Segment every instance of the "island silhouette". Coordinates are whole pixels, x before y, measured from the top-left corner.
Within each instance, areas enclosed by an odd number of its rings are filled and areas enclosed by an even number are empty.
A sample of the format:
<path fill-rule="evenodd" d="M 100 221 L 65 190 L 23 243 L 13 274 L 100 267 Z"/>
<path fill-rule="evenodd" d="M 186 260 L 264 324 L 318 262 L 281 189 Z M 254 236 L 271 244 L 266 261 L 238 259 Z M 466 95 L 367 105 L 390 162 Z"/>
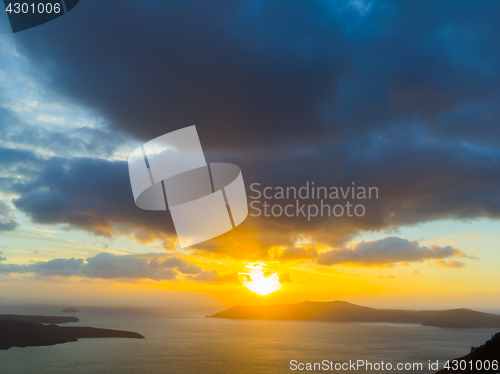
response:
<path fill-rule="evenodd" d="M 313 321 L 348 322 L 375 322 L 398 323 L 412 323 L 430 326 L 456 328 L 500 327 L 500 315 L 480 312 L 468 309 L 434 310 L 417 310 L 379 309 L 362 306 L 343 301 L 321 302 L 312 302 L 306 301 L 301 303 L 265 306 L 244 306 L 238 305 L 224 311 L 206 317 L 213 318 L 268 320 Z"/>
<path fill-rule="evenodd" d="M 470 347 L 470 353 L 462 357 L 450 361 L 450 367 L 440 370 L 435 374 L 442 374 L 450 372 L 461 373 L 495 373 L 499 372 L 492 367 L 492 363 L 496 361 L 498 365 L 500 362 L 500 333 L 496 333 L 492 338 L 482 345 L 478 347 Z M 457 369 L 454 369 L 454 365 L 453 361 L 457 361 Z"/>
<path fill-rule="evenodd" d="M 75 317 L 63 316 L 44 316 L 22 315 L 4 314 L 0 314 L 0 320 L 15 320 L 19 321 L 36 323 L 47 324 L 57 324 L 73 322 L 79 322 L 79 318 Z"/>
<path fill-rule="evenodd" d="M 66 313 L 76 313 L 81 311 L 76 308 L 70 307 L 66 308 L 62 310 L 61 311 L 61 312 Z"/>
<path fill-rule="evenodd" d="M 134 332 L 107 329 L 88 327 L 62 327 L 55 324 L 74 322 L 80 321 L 77 317 L 57 316 L 37 316 L 15 315 L 0 315 L 0 350 L 4 350 L 14 347 L 41 346 L 46 346 L 70 342 L 74 342 L 81 338 L 132 338 L 141 339 L 145 338 L 141 334 Z"/>

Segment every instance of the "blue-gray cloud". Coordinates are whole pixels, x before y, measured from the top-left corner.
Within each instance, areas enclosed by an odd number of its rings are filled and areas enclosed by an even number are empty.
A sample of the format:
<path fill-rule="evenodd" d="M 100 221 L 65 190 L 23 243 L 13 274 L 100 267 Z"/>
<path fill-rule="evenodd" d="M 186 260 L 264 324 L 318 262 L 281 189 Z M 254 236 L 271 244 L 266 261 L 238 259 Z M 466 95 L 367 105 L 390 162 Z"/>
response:
<path fill-rule="evenodd" d="M 496 66 L 500 65 L 496 14 L 500 11 L 500 3 L 485 0 L 479 4 L 429 1 L 409 2 L 375 1 L 361 10 L 350 1 L 285 2 L 275 1 L 178 2 L 125 0 L 120 2 L 120 13 L 113 2 L 87 1 L 65 26 L 65 32 L 19 34 L 17 41 L 19 49 L 51 77 L 50 87 L 105 115 L 117 128 L 124 129 L 142 139 L 149 139 L 187 125 L 197 125 L 207 148 L 237 151 L 248 149 L 277 148 L 294 144 L 306 146 L 353 137 L 359 139 L 379 131 L 390 132 L 395 128 L 411 125 L 442 141 L 463 140 L 493 145 L 499 138 L 499 76 Z M 58 24 L 46 24 L 42 28 L 54 28 Z M 135 37 L 123 41 L 123 34 Z"/>
<path fill-rule="evenodd" d="M 48 159 L 40 159 L 26 151 L 5 150 L 0 148 L 0 153 L 11 154 L 10 167 L 20 174 L 27 163 L 39 165 L 35 175 L 29 170 L 23 175 L 27 178 L 5 178 L 3 185 L 4 190 L 20 196 L 13 200 L 16 208 L 28 214 L 34 222 L 49 224 L 65 223 L 71 227 L 87 230 L 97 234 L 108 236 L 113 235 L 114 230 L 125 231 L 135 235 L 138 240 L 148 240 L 152 237 L 167 236 L 173 232 L 173 227 L 169 225 L 170 216 L 165 212 L 155 212 L 138 210 L 135 206 L 130 188 L 127 163 L 122 161 L 110 161 L 93 158 L 80 158 L 68 159 L 56 157 Z"/>
<path fill-rule="evenodd" d="M 152 254 L 116 255 L 108 253 L 102 253 L 86 259 L 79 258 L 61 259 L 55 259 L 47 261 L 41 261 L 26 265 L 10 264 L 0 264 L 0 274 L 9 274 L 13 273 L 24 274 L 31 273 L 42 276 L 52 276 L 69 277 L 74 276 L 90 278 L 109 279 L 141 279 L 164 280 L 175 280 L 178 273 L 187 274 L 201 274 L 203 269 L 183 259 L 177 257 L 173 257 L 163 260 L 161 254 Z"/>
<path fill-rule="evenodd" d="M 451 268 L 458 268 L 466 266 L 466 264 L 456 260 L 446 261 L 443 259 L 458 258 L 477 259 L 477 257 L 469 254 L 460 249 L 449 246 L 444 247 L 433 245 L 429 247 L 420 245 L 417 241 L 411 241 L 397 237 L 387 237 L 382 239 L 373 241 L 363 241 L 359 243 L 353 248 L 347 248 L 333 249 L 318 254 L 317 259 L 318 264 L 325 265 L 336 265 L 345 264 L 366 266 L 377 265 L 393 266 L 399 263 L 406 263 L 421 262 L 427 260 L 438 260 L 436 263 L 440 266 Z"/>
<path fill-rule="evenodd" d="M 15 45 L 44 79 L 46 89 L 61 93 L 69 99 L 100 114 L 119 133 L 124 131 L 145 141 L 184 126 L 196 124 L 209 161 L 232 161 L 242 168 L 247 185 L 253 182 L 276 186 L 303 186 L 307 180 L 323 186 L 349 186 L 353 180 L 358 185 L 379 187 L 380 200 L 366 202 L 366 216 L 358 219 L 293 219 L 283 218 L 249 219 L 239 228 L 199 248 L 214 252 L 231 245 L 219 245 L 251 232 L 261 245 L 252 255 L 266 257 L 270 245 L 289 246 L 288 255 L 293 256 L 293 236 L 302 233 L 313 235 L 315 242 L 340 247 L 361 231 L 391 228 L 440 219 L 500 218 L 500 154 L 497 147 L 500 136 L 500 90 L 498 32 L 494 32 L 500 3 L 489 1 L 479 3 L 375 1 L 364 7 L 349 1 L 326 1 L 308 2 L 264 1 L 182 2 L 122 0 L 118 15 L 115 3 L 90 0 L 81 5 L 63 32 L 18 34 Z M 168 213 L 137 210 L 130 191 L 126 163 L 87 158 L 40 157 L 31 152 L 0 148 L 0 189 L 16 195 L 15 206 L 37 223 L 65 224 L 107 236 L 121 230 L 135 235 L 141 241 L 175 234 Z M 75 134 L 87 140 L 74 143 L 54 133 L 44 134 L 32 126 L 10 140 L 20 145 L 27 138 L 30 144 L 46 143 L 47 148 L 86 147 L 98 153 L 116 137 L 109 130 Z M 0 131 L 14 135 L 16 116 L 0 107 Z M 40 31 L 58 26 L 55 22 L 40 27 Z M 247 254 L 244 250 L 227 252 L 232 255 Z"/>
<path fill-rule="evenodd" d="M 170 258 L 165 260 L 161 263 L 161 267 L 168 268 L 175 268 L 177 269 L 184 274 L 198 274 L 202 272 L 201 268 L 181 258 L 177 257 L 172 257 Z"/>
<path fill-rule="evenodd" d="M 0 232 L 5 231 L 11 231 L 17 228 L 18 224 L 17 222 L 14 218 L 14 213 L 12 208 L 5 202 L 0 200 Z"/>
<path fill-rule="evenodd" d="M 10 102 L 15 94 L 0 87 L 0 138 L 2 145 L 14 146 L 18 149 L 42 151 L 46 154 L 55 154 L 62 157 L 71 157 L 77 155 L 90 155 L 94 157 L 108 157 L 122 144 L 130 138 L 119 131 L 110 129 L 105 122 L 99 124 L 83 122 L 79 124 L 72 123 L 71 109 L 66 109 L 65 115 L 58 116 L 46 115 L 45 111 L 57 113 L 57 109 L 46 108 L 43 104 L 31 99 L 33 107 L 23 103 L 21 103 L 29 108 L 11 108 L 17 105 Z M 24 95 L 29 98 L 38 89 L 25 81 L 31 79 L 30 68 L 20 72 L 12 72 L 5 68 L 3 72 L 8 74 L 17 75 L 26 74 L 27 76 L 11 84 L 21 90 L 18 86 L 24 87 Z M 50 121 L 61 121 L 65 123 L 55 125 Z M 0 56 L 0 61 L 4 53 L 8 55 L 9 51 L 1 51 Z M 69 103 L 57 102 L 62 108 Z M 82 121 L 81 117 L 75 119 Z M 8 164 L 8 158 L 4 164 Z"/>
<path fill-rule="evenodd" d="M 496 171 L 500 158 L 497 151 L 472 149 L 466 146 L 454 147 L 437 143 L 422 145 L 419 139 L 403 144 L 398 143 L 396 138 L 384 139 L 368 148 L 356 150 L 351 156 L 343 159 L 342 155 L 350 148 L 349 142 L 335 150 L 326 145 L 298 156 L 290 155 L 285 166 L 281 160 L 266 159 L 266 154 L 249 160 L 243 157 L 234 162 L 244 169 L 247 186 L 256 180 L 264 185 L 301 187 L 308 181 L 315 181 L 317 186 L 349 186 L 353 180 L 358 185 L 379 187 L 379 199 L 361 201 L 366 207 L 366 215 L 355 219 L 328 217 L 318 218 L 308 221 L 302 217 L 263 217 L 259 218 L 249 217 L 242 226 L 214 241 L 215 248 L 209 247 L 210 243 L 198 246 L 204 250 L 215 252 L 231 246 L 220 244 L 252 231 L 253 238 L 240 237 L 241 240 L 258 239 L 262 244 L 255 254 L 266 258 L 270 245 L 293 247 L 293 235 L 302 234 L 313 235 L 316 244 L 325 244 L 338 247 L 362 231 L 386 229 L 439 219 L 472 219 L 482 217 L 500 219 L 500 176 Z M 8 155 L 9 167 L 19 173 L 25 171 L 27 179 L 3 178 L 3 190 L 18 196 L 14 201 L 16 208 L 25 213 L 35 222 L 41 224 L 62 224 L 108 236 L 122 233 L 133 234 L 140 242 L 156 238 L 166 240 L 176 234 L 168 212 L 143 211 L 136 208 L 132 196 L 126 162 L 86 158 L 67 159 L 54 157 L 43 161 L 29 152 L 0 149 L 0 153 Z M 246 251 L 231 251 L 230 255 L 248 255 Z M 249 197 L 255 194 L 249 190 Z"/>

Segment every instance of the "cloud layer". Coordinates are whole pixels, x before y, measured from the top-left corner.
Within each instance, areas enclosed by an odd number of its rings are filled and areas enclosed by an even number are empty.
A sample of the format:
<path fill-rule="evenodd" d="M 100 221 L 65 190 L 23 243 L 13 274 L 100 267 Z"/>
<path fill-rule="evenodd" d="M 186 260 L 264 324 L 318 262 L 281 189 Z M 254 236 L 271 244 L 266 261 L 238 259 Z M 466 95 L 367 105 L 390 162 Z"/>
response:
<path fill-rule="evenodd" d="M 10 264 L 0 264 L 0 274 L 32 274 L 49 277 L 77 277 L 122 280 L 128 280 L 149 279 L 158 281 L 167 280 L 176 280 L 180 274 L 185 275 L 185 279 L 210 283 L 238 282 L 236 275 L 222 275 L 214 271 L 208 272 L 180 257 L 171 257 L 164 260 L 165 255 L 154 254 L 115 255 L 108 253 L 102 253 L 86 259 L 79 258 L 61 259 L 55 259 L 47 261 L 41 261 L 26 265 Z M 0 257 L 0 261 L 4 261 L 6 257 Z"/>
<path fill-rule="evenodd" d="M 366 6 L 355 6 L 352 1 L 284 2 L 176 2 L 123 0 L 118 14 L 114 4 L 89 1 L 64 26 L 67 32 L 19 34 L 18 48 L 32 60 L 44 66 L 51 77 L 52 88 L 101 113 L 119 127 L 142 139 L 149 139 L 181 127 L 196 124 L 208 148 L 239 150 L 284 147 L 291 144 L 309 146 L 347 138 L 358 138 L 405 123 L 420 126 L 430 134 L 443 140 L 464 139 L 492 144 L 499 139 L 500 131 L 491 125 L 498 116 L 498 66 L 500 62 L 495 29 L 499 3 L 487 1 L 477 5 L 443 2 L 437 5 L 429 1 L 396 3 L 389 1 L 378 1 Z M 135 37 L 118 42 L 131 33 Z M 48 29 L 58 24 L 48 24 L 41 27 Z M 89 28 L 88 19 L 94 20 Z"/>
<path fill-rule="evenodd" d="M 5 231 L 11 231 L 17 228 L 18 224 L 15 219 L 13 210 L 6 202 L 2 201 L 0 201 L 0 232 Z"/>
<path fill-rule="evenodd" d="M 11 102 L 11 91 L 0 91 L 0 135 L 4 140 L 0 149 L 0 191 L 11 198 L 15 208 L 39 224 L 60 224 L 104 236 L 133 235 L 140 243 L 160 238 L 170 250 L 176 237 L 169 213 L 137 210 L 131 194 L 126 161 L 109 159 L 126 137 L 124 133 L 141 142 L 185 126 L 196 125 L 209 162 L 234 162 L 241 167 L 246 184 L 258 182 L 265 186 L 302 186 L 308 181 L 320 186 L 377 186 L 380 199 L 364 202 L 367 214 L 360 218 L 318 218 L 309 222 L 301 218 L 249 218 L 235 230 L 193 249 L 197 252 L 249 259 L 266 259 L 272 247 L 285 247 L 284 258 L 316 258 L 320 264 L 386 264 L 433 259 L 447 267 L 460 267 L 459 262 L 442 262 L 460 254 L 452 247 L 422 247 L 415 243 L 389 239 L 345 249 L 345 244 L 362 232 L 388 229 L 441 219 L 500 219 L 500 152 L 497 145 L 500 139 L 500 88 L 498 33 L 494 33 L 500 3 L 404 2 L 321 1 L 311 2 L 262 1 L 182 2 L 122 0 L 118 14 L 114 3 L 88 0 L 69 16 L 63 33 L 57 20 L 40 27 L 40 31 L 56 28 L 55 32 L 19 33 L 9 57 L 1 61 L 7 66 L 13 55 L 38 81 L 40 93 L 47 92 L 104 119 L 95 126 L 76 126 L 70 131 L 41 125 L 75 118 L 50 116 L 49 103 L 40 104 Z M 324 245 L 340 249 L 320 254 L 294 247 L 299 235 L 311 236 L 314 246 Z M 15 214 L 7 204 L 0 203 L 0 231 L 13 230 L 17 225 Z M 189 275 L 203 281 L 216 281 L 218 276 L 209 272 Z M 152 276 L 170 278 L 169 269 L 159 269 Z M 70 266 L 92 269 L 89 263 L 73 262 Z M 141 267 L 144 272 L 153 271 L 149 262 Z M 30 121 L 21 119 L 27 112 L 34 113 Z"/>
<path fill-rule="evenodd" d="M 317 258 L 318 264 L 325 265 L 335 265 L 344 264 L 368 266 L 380 265 L 389 266 L 393 266 L 399 263 L 406 263 L 421 262 L 427 260 L 438 260 L 437 263 L 441 266 L 449 268 L 458 268 L 466 266 L 466 264 L 457 260 L 445 261 L 444 259 L 456 257 L 460 258 L 477 259 L 477 257 L 466 253 L 462 250 L 449 246 L 441 247 L 436 245 L 426 246 L 420 246 L 418 242 L 396 237 L 387 237 L 380 240 L 372 241 L 363 241 L 358 243 L 352 248 L 346 248 L 330 250 L 320 253 Z"/>

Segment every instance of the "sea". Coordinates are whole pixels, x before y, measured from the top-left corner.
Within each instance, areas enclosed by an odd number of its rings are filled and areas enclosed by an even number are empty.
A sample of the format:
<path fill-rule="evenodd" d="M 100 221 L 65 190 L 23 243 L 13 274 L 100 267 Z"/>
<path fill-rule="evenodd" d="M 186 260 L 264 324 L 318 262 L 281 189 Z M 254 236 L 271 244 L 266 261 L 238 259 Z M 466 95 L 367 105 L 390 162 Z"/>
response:
<path fill-rule="evenodd" d="M 447 360 L 462 356 L 470 352 L 471 346 L 480 346 L 499 329 L 460 329 L 429 327 L 413 324 L 367 323 L 347 323 L 216 319 L 194 314 L 167 315 L 154 311 L 113 308 L 83 308 L 80 313 L 68 314 L 79 317 L 80 322 L 63 324 L 67 326 L 87 326 L 134 331 L 144 335 L 146 339 L 104 338 L 91 338 L 53 346 L 14 348 L 0 352 L 0 373 L 16 374 L 21 373 L 71 373 L 75 374 L 100 373 L 212 373 L 216 374 L 235 373 L 349 372 L 370 373 L 388 372 L 395 373 L 434 373 L 437 361 L 441 369 Z M 33 310 L 4 310 L 0 307 L 0 313 L 14 312 L 28 314 Z M 39 314 L 52 315 L 61 315 L 60 310 L 49 313 L 45 310 Z M 352 366 L 359 361 L 373 366 Z M 316 370 L 305 370 L 313 367 L 316 362 Z M 391 369 L 386 368 L 388 363 L 392 365 Z M 422 368 L 413 364 L 422 363 Z"/>

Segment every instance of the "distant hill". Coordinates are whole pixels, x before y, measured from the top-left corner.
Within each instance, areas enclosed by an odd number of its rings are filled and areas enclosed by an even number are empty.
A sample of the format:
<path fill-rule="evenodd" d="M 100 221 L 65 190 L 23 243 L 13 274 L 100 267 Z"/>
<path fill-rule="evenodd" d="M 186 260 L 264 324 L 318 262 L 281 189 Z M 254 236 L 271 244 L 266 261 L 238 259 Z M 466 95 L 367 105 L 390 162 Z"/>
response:
<path fill-rule="evenodd" d="M 500 315 L 480 312 L 468 309 L 454 309 L 452 310 L 446 310 L 439 312 L 436 318 L 423 322 L 423 326 L 434 326 L 456 328 L 480 328 L 493 327 L 495 328 L 500 327 Z"/>
<path fill-rule="evenodd" d="M 344 322 L 376 322 L 399 323 L 418 323 L 426 326 L 472 328 L 477 327 L 500 327 L 500 315 L 484 313 L 466 309 L 462 309 L 435 311 L 419 311 L 388 309 L 379 309 L 361 306 L 342 301 L 324 302 L 306 302 L 302 303 L 256 307 L 236 306 L 227 310 L 207 317 L 212 318 L 245 319 L 272 320 L 319 321 Z"/>
<path fill-rule="evenodd" d="M 55 325 L 46 325 L 16 320 L 0 320 L 0 350 L 5 350 L 13 347 L 44 346 L 76 341 L 81 338 L 106 338 L 110 337 L 131 338 L 137 338 L 141 339 L 145 337 L 135 332 L 122 331 L 88 327 L 62 327 Z"/>
<path fill-rule="evenodd" d="M 490 364 L 495 361 L 500 364 L 500 333 L 497 333 L 489 340 L 486 343 L 479 347 L 471 347 L 471 352 L 468 354 L 455 360 L 465 362 L 465 370 L 453 370 L 453 360 L 450 360 L 450 369 L 443 369 L 437 372 L 437 374 L 444 374 L 449 372 L 460 373 L 495 373 L 499 370 L 484 370 L 482 366 L 488 360 Z M 460 368 L 460 363 L 457 363 L 458 368 Z"/>
<path fill-rule="evenodd" d="M 61 311 L 61 312 L 66 313 L 76 313 L 81 311 L 75 308 L 69 307 L 70 308 L 66 308 Z"/>

